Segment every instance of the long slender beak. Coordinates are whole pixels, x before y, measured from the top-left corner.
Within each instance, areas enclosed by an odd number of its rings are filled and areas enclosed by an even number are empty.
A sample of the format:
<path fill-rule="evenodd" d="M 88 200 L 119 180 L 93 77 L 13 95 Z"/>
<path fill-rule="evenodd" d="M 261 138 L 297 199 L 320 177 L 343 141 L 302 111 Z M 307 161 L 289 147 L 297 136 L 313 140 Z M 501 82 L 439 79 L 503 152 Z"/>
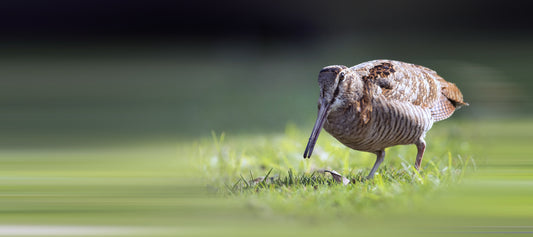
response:
<path fill-rule="evenodd" d="M 312 153 L 318 137 L 325 121 L 326 121 L 327 113 L 329 109 L 330 105 L 323 97 L 321 100 L 321 104 L 316 121 L 311 134 L 307 145 L 303 156 L 305 158 L 310 158 Z"/>

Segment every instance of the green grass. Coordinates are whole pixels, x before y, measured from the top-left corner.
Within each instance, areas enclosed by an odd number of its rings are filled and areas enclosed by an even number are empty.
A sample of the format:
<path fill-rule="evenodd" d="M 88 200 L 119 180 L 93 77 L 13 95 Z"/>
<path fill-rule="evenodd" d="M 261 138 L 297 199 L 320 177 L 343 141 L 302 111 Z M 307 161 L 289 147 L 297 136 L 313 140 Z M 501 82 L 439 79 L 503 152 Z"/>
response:
<path fill-rule="evenodd" d="M 373 180 L 364 180 L 376 157 L 372 154 L 350 150 L 325 133 L 320 137 L 314 156 L 309 160 L 303 160 L 302 155 L 309 132 L 292 124 L 288 125 L 284 133 L 265 136 L 233 136 L 222 133 L 217 134 L 196 144 L 199 154 L 193 157 L 199 174 L 213 195 L 239 203 L 260 217 L 260 221 L 285 220 L 276 227 L 282 234 L 287 229 L 310 235 L 320 235 L 324 229 L 329 230 L 333 229 L 339 233 L 386 235 L 397 232 L 401 235 L 454 234 L 491 234 L 519 233 L 531 231 L 529 220 L 532 216 L 533 210 L 528 200 L 531 193 L 527 187 L 533 183 L 528 145 L 532 141 L 533 127 L 529 120 L 494 120 L 490 121 L 446 121 L 436 124 L 427 137 L 428 147 L 419 174 L 413 167 L 416 150 L 414 146 L 399 146 L 388 149 L 385 161 Z M 330 175 L 321 173 L 320 169 L 330 169 L 338 171 L 353 181 L 345 187 L 334 181 Z M 294 224 L 294 219 L 298 223 L 315 227 L 309 234 Z M 387 223 L 385 228 L 378 223 Z"/>
<path fill-rule="evenodd" d="M 399 146 L 388 149 L 386 159 L 373 180 L 364 180 L 374 161 L 374 155 L 348 149 L 325 133 L 320 136 L 313 158 L 304 161 L 302 155 L 309 131 L 290 123 L 282 134 L 248 135 L 216 133 L 211 137 L 188 141 L 149 140 L 120 146 L 66 149 L 2 150 L 0 156 L 0 225 L 102 226 L 127 228 L 132 234 L 156 236 L 248 236 L 252 233 L 258 236 L 278 236 L 299 235 L 318 236 L 327 234 L 392 235 L 428 236 L 433 235 L 498 233 L 509 232 L 517 233 L 531 231 L 530 221 L 533 217 L 532 195 L 533 175 L 529 149 L 533 125 L 529 120 L 507 120 L 503 121 L 447 121 L 436 124 L 427 137 L 428 146 L 420 174 L 413 169 L 416 148 L 412 146 Z M 320 168 L 335 170 L 354 181 L 346 186 L 334 182 L 329 174 L 319 173 Z M 264 182 L 250 182 L 256 178 L 269 175 Z"/>
<path fill-rule="evenodd" d="M 208 150 L 208 154 L 199 155 L 197 162 L 200 174 L 204 174 L 205 183 L 220 195 L 244 200 L 253 199 L 272 208 L 278 212 L 299 216 L 315 216 L 327 210 L 323 215 L 335 215 L 351 216 L 362 213 L 377 213 L 381 210 L 400 209 L 410 206 L 448 187 L 462 182 L 464 177 L 475 170 L 476 166 L 469 143 L 460 138 L 460 134 L 452 135 L 437 129 L 437 135 L 428 137 L 429 145 L 420 174 L 413 167 L 416 150 L 414 146 L 400 146 L 388 149 L 386 159 L 372 180 L 365 179 L 375 159 L 375 154 L 354 151 L 345 147 L 329 135 L 322 135 L 312 158 L 308 160 L 301 158 L 307 139 L 307 133 L 290 124 L 284 134 L 267 137 L 251 137 L 227 138 L 224 133 L 217 135 L 213 133 L 212 142 L 215 146 L 203 145 L 202 152 Z M 335 181 L 330 175 L 320 171 L 325 169 L 336 170 L 352 181 L 346 187 Z"/>

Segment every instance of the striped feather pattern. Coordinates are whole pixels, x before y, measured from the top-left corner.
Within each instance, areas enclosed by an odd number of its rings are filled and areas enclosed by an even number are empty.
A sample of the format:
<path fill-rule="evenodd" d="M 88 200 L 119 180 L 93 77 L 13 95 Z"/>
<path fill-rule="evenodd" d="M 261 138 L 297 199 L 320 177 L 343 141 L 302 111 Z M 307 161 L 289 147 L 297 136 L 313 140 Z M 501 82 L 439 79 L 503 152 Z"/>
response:
<path fill-rule="evenodd" d="M 431 127 L 433 123 L 431 113 L 428 109 L 406 103 L 395 101 L 389 101 L 382 98 L 377 98 L 374 104 L 370 122 L 364 126 L 357 126 L 360 125 L 356 110 L 338 110 L 330 112 L 327 120 L 323 128 L 342 143 L 351 148 L 362 151 L 375 152 L 382 150 L 387 147 L 404 144 L 412 144 L 418 141 Z M 342 117 L 344 119 L 337 119 Z"/>

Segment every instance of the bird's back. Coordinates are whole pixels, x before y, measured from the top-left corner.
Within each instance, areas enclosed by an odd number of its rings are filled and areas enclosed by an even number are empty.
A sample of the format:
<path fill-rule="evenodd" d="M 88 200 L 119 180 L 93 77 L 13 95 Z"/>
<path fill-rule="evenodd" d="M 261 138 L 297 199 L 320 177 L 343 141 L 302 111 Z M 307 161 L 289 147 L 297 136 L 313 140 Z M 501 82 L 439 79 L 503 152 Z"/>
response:
<path fill-rule="evenodd" d="M 365 84 L 364 99 L 362 107 L 367 110 L 365 107 L 372 107 L 372 102 L 378 97 L 382 97 L 386 100 L 403 102 L 429 109 L 434 121 L 439 121 L 451 116 L 455 109 L 468 104 L 463 101 L 463 95 L 454 83 L 447 82 L 434 71 L 425 67 L 408 63 L 390 60 L 374 60 L 354 66 L 352 69 L 360 73 Z"/>

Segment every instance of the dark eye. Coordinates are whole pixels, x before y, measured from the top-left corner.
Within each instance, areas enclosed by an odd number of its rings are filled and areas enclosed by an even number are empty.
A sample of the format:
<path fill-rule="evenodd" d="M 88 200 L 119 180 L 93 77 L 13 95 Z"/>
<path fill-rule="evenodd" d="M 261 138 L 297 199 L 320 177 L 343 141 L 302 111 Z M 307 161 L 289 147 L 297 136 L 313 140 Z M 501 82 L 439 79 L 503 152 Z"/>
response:
<path fill-rule="evenodd" d="M 343 72 L 341 72 L 339 76 L 339 81 L 342 81 L 344 79 L 345 73 Z"/>

